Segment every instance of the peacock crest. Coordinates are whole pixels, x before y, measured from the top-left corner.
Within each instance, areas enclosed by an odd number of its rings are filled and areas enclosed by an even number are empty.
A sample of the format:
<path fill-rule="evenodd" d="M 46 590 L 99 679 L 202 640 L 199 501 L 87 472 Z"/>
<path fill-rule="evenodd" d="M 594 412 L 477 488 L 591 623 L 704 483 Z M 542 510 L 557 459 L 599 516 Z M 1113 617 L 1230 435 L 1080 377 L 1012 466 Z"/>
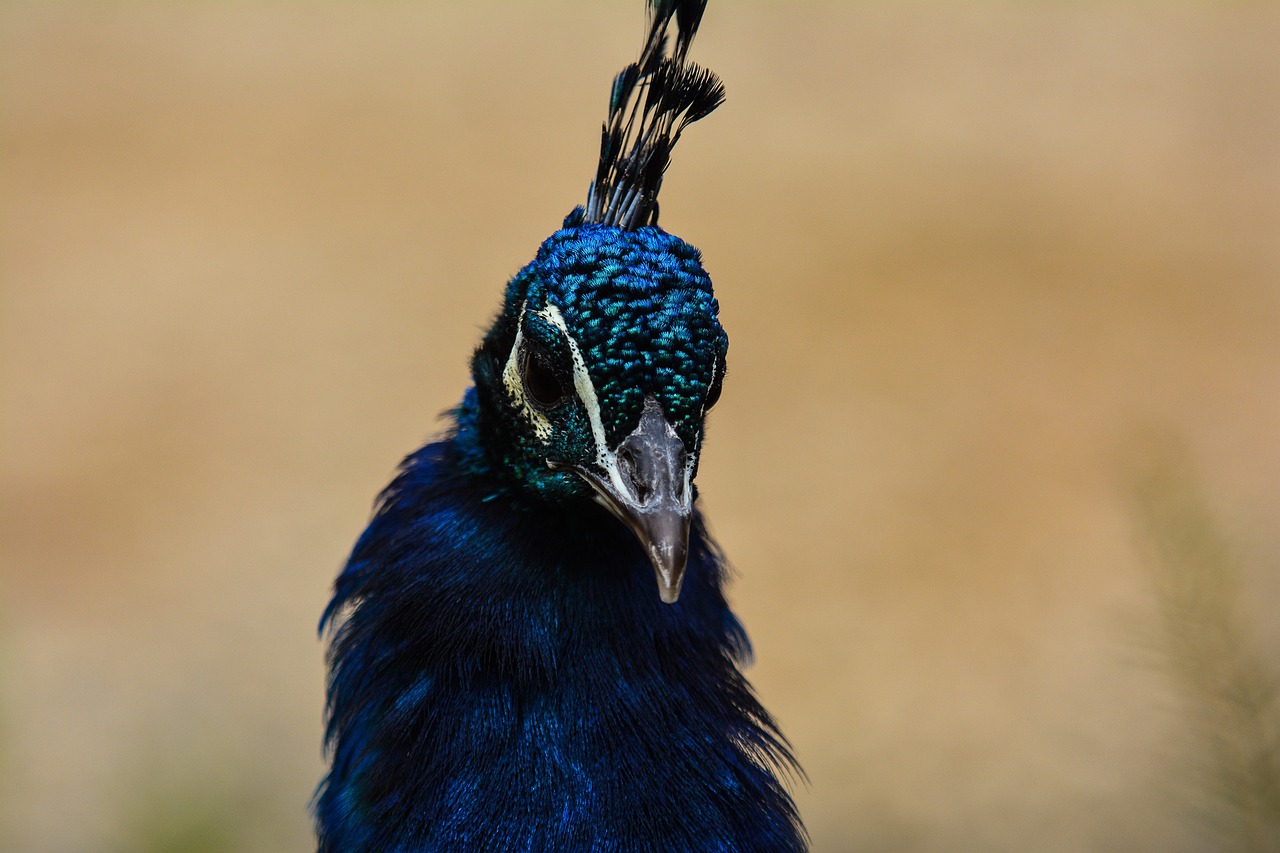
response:
<path fill-rule="evenodd" d="M 607 117 L 603 125 L 599 162 L 582 217 L 582 224 L 603 224 L 627 230 L 658 223 L 658 192 L 674 146 L 687 126 L 709 115 L 724 102 L 724 87 L 717 75 L 686 58 L 704 13 L 707 1 L 649 0 L 649 28 L 638 61 L 627 66 L 614 77 Z"/>

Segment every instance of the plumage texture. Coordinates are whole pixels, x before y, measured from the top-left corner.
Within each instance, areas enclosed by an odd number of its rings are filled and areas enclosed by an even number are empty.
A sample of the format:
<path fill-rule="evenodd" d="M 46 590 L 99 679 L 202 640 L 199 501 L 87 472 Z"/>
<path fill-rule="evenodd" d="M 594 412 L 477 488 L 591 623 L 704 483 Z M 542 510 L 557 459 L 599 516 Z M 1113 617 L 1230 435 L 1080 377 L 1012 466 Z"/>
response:
<path fill-rule="evenodd" d="M 500 853 L 802 851 L 806 844 L 795 806 L 780 779 L 796 768 L 787 744 L 738 669 L 750 655 L 748 641 L 721 592 L 727 566 L 705 529 L 693 491 L 707 411 L 720 395 L 729 344 L 699 251 L 653 225 L 592 222 L 578 207 L 508 284 L 500 312 L 472 358 L 472 380 L 445 436 L 406 458 L 341 573 L 321 624 L 330 634 L 327 743 L 332 764 L 314 802 L 321 853 L 472 851 Z M 656 3 L 656 20 L 675 18 L 681 30 L 672 61 L 681 63 L 705 3 Z M 664 22 L 649 32 L 646 57 L 665 36 Z"/>
<path fill-rule="evenodd" d="M 602 129 L 601 151 L 596 176 L 590 188 L 583 221 L 629 229 L 658 223 L 657 199 L 670 154 L 685 127 L 713 112 L 724 100 L 724 86 L 714 73 L 686 59 L 688 51 L 705 11 L 706 1 L 684 2 L 653 0 L 650 5 L 650 25 L 639 60 L 623 69 L 614 79 L 606 122 Z M 674 40 L 667 37 L 673 19 L 677 30 Z"/>
<path fill-rule="evenodd" d="M 598 393 L 616 404 L 604 426 L 610 443 L 616 443 L 639 418 L 645 388 L 653 389 L 686 445 L 696 450 L 701 428 L 706 388 L 722 377 L 729 340 L 718 322 L 719 306 L 697 249 L 653 226 L 624 233 L 613 227 L 585 225 L 563 228 L 544 241 L 533 261 L 514 278 L 507 290 L 503 316 L 516 317 L 524 304 L 555 304 L 573 330 Z M 498 323 L 488 336 L 494 350 L 505 357 L 514 333 L 512 327 Z"/>
<path fill-rule="evenodd" d="M 501 485 L 468 472 L 463 449 L 474 413 L 471 395 L 462 411 L 459 434 L 416 452 L 405 463 L 342 575 L 326 620 L 348 610 L 333 639 L 329 736 L 334 748 L 332 772 L 318 800 L 322 851 L 789 851 L 801 849 L 793 804 L 771 770 L 791 763 L 784 744 L 736 666 L 749 653 L 745 635 L 722 598 L 723 563 L 698 521 L 684 593 L 675 606 L 658 601 L 648 563 L 629 532 L 602 509 L 585 502 L 573 511 L 490 498 Z"/>

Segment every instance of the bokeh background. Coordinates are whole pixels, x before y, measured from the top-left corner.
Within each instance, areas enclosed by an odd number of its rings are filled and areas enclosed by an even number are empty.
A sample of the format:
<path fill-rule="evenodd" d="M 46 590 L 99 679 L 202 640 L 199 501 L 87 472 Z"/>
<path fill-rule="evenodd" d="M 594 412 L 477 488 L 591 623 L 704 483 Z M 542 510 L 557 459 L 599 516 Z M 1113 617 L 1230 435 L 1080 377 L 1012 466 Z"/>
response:
<path fill-rule="evenodd" d="M 1280 794 L 1275 677 L 1280 637 L 1280 14 L 1277 3 L 712 3 L 694 54 L 727 80 L 729 103 L 682 142 L 664 188 L 663 225 L 703 249 L 732 339 L 730 382 L 713 418 L 700 480 L 713 527 L 739 571 L 731 596 L 758 647 L 752 680 L 791 738 L 810 779 L 796 790 L 817 851 L 1163 851 L 1276 849 Z M 322 646 L 314 630 L 332 579 L 399 458 L 431 435 L 467 383 L 466 361 L 506 282 L 586 192 L 611 75 L 635 54 L 644 22 L 638 0 L 602 3 L 158 3 L 8 2 L 0 5 L 0 236 L 3 453 L 0 585 L 0 849 L 15 851 L 279 851 L 309 847 L 308 799 L 321 773 Z"/>

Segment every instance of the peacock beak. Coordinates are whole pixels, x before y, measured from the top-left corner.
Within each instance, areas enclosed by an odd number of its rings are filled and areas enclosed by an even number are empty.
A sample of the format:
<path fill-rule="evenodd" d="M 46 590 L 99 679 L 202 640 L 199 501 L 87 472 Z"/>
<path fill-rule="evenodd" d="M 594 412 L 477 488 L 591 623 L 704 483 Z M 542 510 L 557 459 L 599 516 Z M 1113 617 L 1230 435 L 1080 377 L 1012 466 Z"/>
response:
<path fill-rule="evenodd" d="M 655 571 L 661 600 L 669 604 L 676 602 L 680 593 L 687 561 L 692 504 L 686 448 L 663 414 L 660 404 L 652 397 L 647 397 L 639 423 L 635 430 L 621 442 L 601 472 L 593 468 L 579 467 L 574 470 L 594 488 L 598 500 L 631 530 L 643 546 Z"/>

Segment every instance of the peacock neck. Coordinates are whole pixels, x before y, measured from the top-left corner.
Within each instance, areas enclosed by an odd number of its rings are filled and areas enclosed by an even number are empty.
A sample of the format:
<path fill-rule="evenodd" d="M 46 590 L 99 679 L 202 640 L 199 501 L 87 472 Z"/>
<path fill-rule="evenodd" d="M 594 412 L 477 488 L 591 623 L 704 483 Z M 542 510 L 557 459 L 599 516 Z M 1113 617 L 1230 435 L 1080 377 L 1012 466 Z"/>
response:
<path fill-rule="evenodd" d="M 600 681 L 599 690 L 617 685 L 617 671 L 659 673 L 676 668 L 687 677 L 714 679 L 737 671 L 733 663 L 749 653 L 744 632 L 730 612 L 722 592 L 723 567 L 697 513 L 693 524 L 686 586 L 679 602 L 668 606 L 659 599 L 651 565 L 634 536 L 602 507 L 586 499 L 549 505 L 526 496 L 493 471 L 489 459 L 476 453 L 464 414 L 458 433 L 411 456 L 384 498 L 381 509 L 353 553 L 347 575 L 377 565 L 381 578 L 367 577 L 366 583 L 384 582 L 397 601 L 392 609 L 358 607 L 352 619 L 377 621 L 386 640 L 441 677 L 460 681 L 507 681 L 524 689 L 562 689 L 566 683 Z M 717 663 L 689 670 L 685 659 Z M 412 543 L 413 553 L 400 553 L 397 548 Z"/>
<path fill-rule="evenodd" d="M 518 499 L 477 466 L 462 429 L 448 440 L 423 448 L 408 459 L 340 577 L 327 619 L 342 612 L 331 653 L 330 736 L 335 759 L 317 808 L 335 849 L 620 849 L 596 842 L 614 832 L 624 839 L 670 835 L 666 850 L 709 849 L 684 843 L 709 831 L 730 838 L 778 836 L 779 844 L 724 849 L 794 850 L 793 806 L 766 766 L 789 761 L 784 744 L 737 668 L 749 647 L 722 594 L 722 562 L 695 518 L 684 592 L 673 606 L 660 602 L 649 563 L 628 530 L 595 504 L 549 507 Z M 466 827 L 492 826 L 496 810 L 510 834 L 499 845 L 479 844 Z"/>

